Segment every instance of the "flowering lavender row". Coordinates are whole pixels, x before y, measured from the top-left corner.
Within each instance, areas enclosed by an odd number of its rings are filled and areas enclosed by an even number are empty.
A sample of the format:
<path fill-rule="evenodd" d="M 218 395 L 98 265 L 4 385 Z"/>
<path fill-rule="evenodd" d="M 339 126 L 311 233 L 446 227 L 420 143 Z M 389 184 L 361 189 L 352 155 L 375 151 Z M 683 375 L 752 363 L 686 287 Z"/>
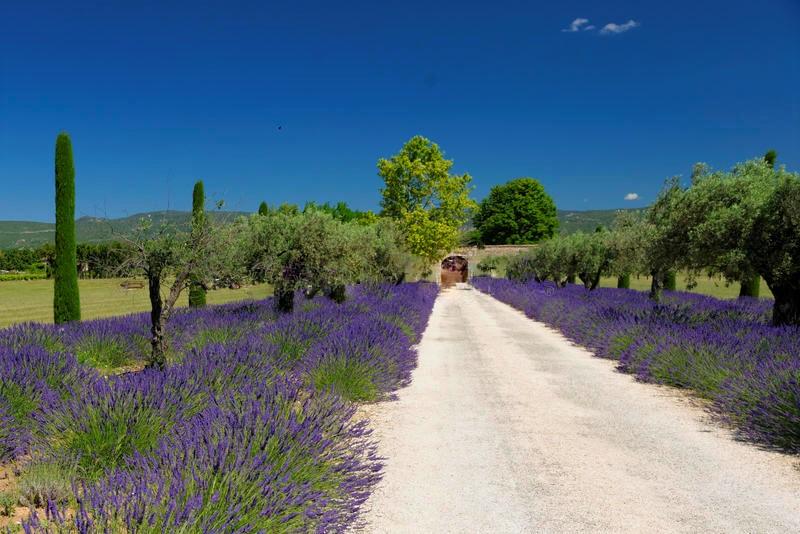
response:
<path fill-rule="evenodd" d="M 433 284 L 406 284 L 397 286 L 351 288 L 348 300 L 339 305 L 324 298 L 300 301 L 294 314 L 276 317 L 271 299 L 179 312 L 169 326 L 169 365 L 162 371 L 141 368 L 148 351 L 147 318 L 142 314 L 59 326 L 26 324 L 0 331 L 0 460 L 24 456 L 23 464 L 47 464 L 69 473 L 75 495 L 68 501 L 48 502 L 48 524 L 67 524 L 79 532 L 207 532 L 340 531 L 350 524 L 379 476 L 380 466 L 364 422 L 354 421 L 352 401 L 377 400 L 407 383 L 417 358 L 412 347 L 426 325 L 437 291 Z M 47 532 L 46 522 L 35 516 L 24 525 L 28 532 Z"/>
<path fill-rule="evenodd" d="M 661 304 L 652 303 L 645 293 L 632 290 L 603 288 L 589 291 L 577 285 L 560 288 L 534 282 L 521 283 L 508 280 L 483 277 L 472 279 L 475 287 L 525 312 L 529 317 L 556 327 L 568 338 L 587 347 L 602 357 L 618 359 L 620 369 L 635 374 L 640 380 L 688 388 L 713 401 L 716 412 L 739 429 L 744 437 L 771 446 L 796 453 L 800 451 L 800 327 L 774 327 L 769 324 L 771 305 L 770 301 L 746 298 L 725 301 L 694 294 L 675 292 L 667 293 Z"/>

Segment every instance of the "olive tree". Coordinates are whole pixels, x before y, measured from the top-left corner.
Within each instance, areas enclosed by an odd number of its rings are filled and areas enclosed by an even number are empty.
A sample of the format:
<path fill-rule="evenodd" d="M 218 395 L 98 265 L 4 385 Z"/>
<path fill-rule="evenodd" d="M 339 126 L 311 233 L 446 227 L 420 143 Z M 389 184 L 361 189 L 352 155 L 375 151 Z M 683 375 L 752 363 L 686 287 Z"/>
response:
<path fill-rule="evenodd" d="M 764 279 L 774 295 L 773 324 L 800 324 L 800 293 L 798 286 L 800 268 L 797 253 L 799 198 L 796 193 L 800 174 L 787 172 L 784 168 L 774 169 L 765 159 L 759 158 L 735 165 L 730 172 L 706 172 L 699 174 L 686 192 L 682 219 L 691 221 L 688 231 L 689 253 L 687 257 L 688 266 L 694 271 L 721 275 L 732 281 L 742 281 L 757 275 Z"/>
<path fill-rule="evenodd" d="M 309 210 L 304 213 L 274 212 L 266 216 L 253 216 L 239 221 L 237 231 L 246 238 L 246 263 L 252 275 L 257 279 L 271 283 L 274 288 L 277 311 L 290 313 L 293 309 L 295 292 L 302 289 L 310 297 L 321 291 L 336 301 L 343 300 L 345 285 L 368 279 L 371 265 L 378 255 L 378 234 L 369 226 L 338 221 L 330 214 L 316 210 Z M 386 247 L 382 253 L 388 256 L 392 252 Z"/>
<path fill-rule="evenodd" d="M 639 237 L 642 248 L 642 270 L 651 277 L 650 299 L 659 302 L 670 273 L 676 271 L 685 259 L 688 252 L 688 243 L 686 233 L 689 226 L 685 218 L 686 211 L 680 209 L 685 195 L 685 191 L 676 177 L 668 180 L 654 203 L 646 212 L 644 218 L 634 233 Z"/>
<path fill-rule="evenodd" d="M 239 277 L 242 271 L 241 250 L 241 237 L 230 224 L 226 224 L 218 218 L 214 222 L 207 217 L 202 224 L 196 225 L 188 232 L 164 223 L 154 230 L 151 220 L 143 219 L 133 235 L 122 237 L 128 244 L 129 257 L 121 267 L 127 271 L 138 272 L 146 276 L 151 307 L 151 354 L 148 363 L 150 367 L 163 368 L 166 362 L 167 342 L 165 328 L 173 314 L 180 295 L 193 284 L 217 278 Z"/>

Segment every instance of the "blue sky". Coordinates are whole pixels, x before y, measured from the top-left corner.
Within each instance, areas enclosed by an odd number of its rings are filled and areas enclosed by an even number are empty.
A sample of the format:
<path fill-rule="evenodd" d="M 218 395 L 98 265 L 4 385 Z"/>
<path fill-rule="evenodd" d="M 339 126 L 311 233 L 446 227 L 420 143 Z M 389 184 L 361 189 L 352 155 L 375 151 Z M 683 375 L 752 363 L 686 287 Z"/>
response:
<path fill-rule="evenodd" d="M 155 3 L 7 2 L 0 21 L 0 219 L 53 220 L 53 144 L 60 129 L 72 134 L 77 173 L 77 215 L 120 216 L 147 210 L 190 207 L 192 182 L 201 177 L 211 198 L 224 198 L 229 209 L 255 210 L 259 202 L 347 201 L 359 209 L 377 209 L 380 183 L 375 167 L 378 157 L 392 155 L 415 133 L 438 141 L 458 171 L 473 175 L 476 199 L 483 198 L 491 186 L 522 175 L 540 178 L 561 209 L 595 209 L 647 205 L 668 175 L 688 174 L 695 160 L 724 168 L 774 147 L 790 170 L 800 170 L 800 3 L 796 0 L 674 0 L 667 2 L 569 0 L 557 2 L 279 2 L 161 2 Z M 631 192 L 638 200 L 623 200 Z"/>

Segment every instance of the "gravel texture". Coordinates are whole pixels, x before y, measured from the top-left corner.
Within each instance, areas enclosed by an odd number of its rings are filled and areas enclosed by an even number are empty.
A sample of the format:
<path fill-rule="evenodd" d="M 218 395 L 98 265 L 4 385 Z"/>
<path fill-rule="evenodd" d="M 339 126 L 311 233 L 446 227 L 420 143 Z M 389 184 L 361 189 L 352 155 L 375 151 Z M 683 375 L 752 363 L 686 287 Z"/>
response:
<path fill-rule="evenodd" d="M 553 331 L 492 298 L 461 284 L 440 294 L 419 348 L 419 364 L 410 386 L 400 391 L 398 400 L 366 407 L 387 466 L 384 478 L 369 502 L 360 530 L 367 532 L 738 532 L 800 532 L 800 471 L 798 459 L 736 441 L 730 433 L 712 422 L 697 402 L 673 389 L 637 383 L 632 377 L 615 372 L 613 362 L 597 359 Z"/>

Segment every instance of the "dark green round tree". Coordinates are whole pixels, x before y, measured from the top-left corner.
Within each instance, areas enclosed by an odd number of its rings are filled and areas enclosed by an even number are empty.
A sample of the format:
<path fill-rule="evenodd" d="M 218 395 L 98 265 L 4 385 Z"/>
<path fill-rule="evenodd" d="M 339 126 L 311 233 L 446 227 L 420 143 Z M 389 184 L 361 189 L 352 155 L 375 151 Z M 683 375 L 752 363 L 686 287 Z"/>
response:
<path fill-rule="evenodd" d="M 533 243 L 552 237 L 556 233 L 558 226 L 556 207 L 551 197 L 547 194 L 539 181 L 531 178 L 518 178 L 492 188 L 488 197 L 483 200 L 474 219 L 474 224 L 481 234 L 482 241 L 487 244 L 516 244 Z"/>
<path fill-rule="evenodd" d="M 200 180 L 195 183 L 193 191 L 192 226 L 194 231 L 205 224 L 205 204 L 204 183 Z M 201 280 L 194 275 L 190 284 L 188 298 L 190 307 L 202 307 L 206 305 L 206 290 Z"/>
<path fill-rule="evenodd" d="M 618 277 L 617 286 L 619 288 L 629 289 L 630 287 L 630 274 L 626 274 Z"/>
<path fill-rule="evenodd" d="M 269 215 L 270 211 L 269 207 L 265 201 L 262 201 L 260 205 L 258 210 L 258 214 L 264 216 Z"/>
<path fill-rule="evenodd" d="M 53 269 L 54 283 L 54 323 L 61 323 L 80 320 L 80 303 L 77 270 L 77 257 L 75 227 L 75 177 L 71 141 L 68 133 L 62 132 L 57 137 L 55 153 L 55 207 L 56 217 L 54 265 Z"/>

